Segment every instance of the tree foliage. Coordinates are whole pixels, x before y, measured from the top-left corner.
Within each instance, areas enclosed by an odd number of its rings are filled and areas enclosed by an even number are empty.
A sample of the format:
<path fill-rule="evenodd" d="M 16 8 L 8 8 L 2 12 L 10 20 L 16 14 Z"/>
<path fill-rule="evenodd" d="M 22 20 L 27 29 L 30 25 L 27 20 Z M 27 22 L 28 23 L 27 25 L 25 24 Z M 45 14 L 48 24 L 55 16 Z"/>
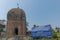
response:
<path fill-rule="evenodd" d="M 52 36 L 53 38 L 57 38 L 57 34 L 53 28 L 52 30 Z"/>

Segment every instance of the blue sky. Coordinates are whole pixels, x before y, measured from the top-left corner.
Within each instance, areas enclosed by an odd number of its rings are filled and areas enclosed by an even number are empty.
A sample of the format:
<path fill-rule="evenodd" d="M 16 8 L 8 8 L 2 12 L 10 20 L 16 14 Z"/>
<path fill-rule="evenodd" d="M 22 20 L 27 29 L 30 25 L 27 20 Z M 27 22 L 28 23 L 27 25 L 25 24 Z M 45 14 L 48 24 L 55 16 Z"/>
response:
<path fill-rule="evenodd" d="M 53 28 L 59 26 L 60 26 L 60 0 L 18 0 L 19 6 L 20 8 L 24 10 L 26 14 L 27 22 L 29 23 L 30 27 L 30 28 L 35 24 L 40 26 L 44 25 L 51 24 Z M 15 8 L 17 8 L 17 4 L 16 6 L 17 1 L 15 0 L 0 0 L 0 19 L 4 19 L 7 20 L 7 13 L 10 9 Z"/>

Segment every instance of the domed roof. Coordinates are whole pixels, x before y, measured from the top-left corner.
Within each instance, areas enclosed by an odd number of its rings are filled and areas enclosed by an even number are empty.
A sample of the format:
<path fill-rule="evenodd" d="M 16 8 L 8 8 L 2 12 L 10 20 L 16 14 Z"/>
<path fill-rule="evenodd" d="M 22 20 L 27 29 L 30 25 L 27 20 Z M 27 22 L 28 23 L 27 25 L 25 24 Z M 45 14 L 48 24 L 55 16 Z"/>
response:
<path fill-rule="evenodd" d="M 12 15 L 15 16 L 13 15 L 25 16 L 25 13 L 22 9 L 18 8 L 14 8 L 10 10 L 9 9 L 7 16 L 8 20 L 11 16 Z"/>
<path fill-rule="evenodd" d="M 23 13 L 24 15 L 24 11 L 22 9 L 18 8 L 14 8 L 12 9 L 7 13 L 16 13 L 20 14 Z"/>

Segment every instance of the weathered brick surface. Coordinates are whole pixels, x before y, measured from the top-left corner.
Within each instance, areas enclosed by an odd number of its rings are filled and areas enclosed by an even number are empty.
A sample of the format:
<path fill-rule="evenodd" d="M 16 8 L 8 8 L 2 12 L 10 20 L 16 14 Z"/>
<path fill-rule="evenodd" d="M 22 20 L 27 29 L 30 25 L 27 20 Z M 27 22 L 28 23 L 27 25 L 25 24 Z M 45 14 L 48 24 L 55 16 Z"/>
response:
<path fill-rule="evenodd" d="M 7 36 L 14 36 L 15 27 L 16 28 L 18 28 L 18 34 L 19 36 L 23 35 L 21 36 L 26 35 L 26 20 L 25 13 L 22 9 L 16 8 L 14 8 L 10 10 L 7 15 Z"/>

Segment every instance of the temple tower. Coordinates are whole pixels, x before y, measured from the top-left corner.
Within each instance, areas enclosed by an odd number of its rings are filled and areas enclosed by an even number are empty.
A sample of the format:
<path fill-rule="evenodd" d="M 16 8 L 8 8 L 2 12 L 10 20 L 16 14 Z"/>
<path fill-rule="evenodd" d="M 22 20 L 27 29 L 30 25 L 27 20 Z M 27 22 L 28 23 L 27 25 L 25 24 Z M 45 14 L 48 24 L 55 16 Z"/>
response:
<path fill-rule="evenodd" d="M 18 8 L 14 8 L 10 10 L 9 9 L 7 16 L 7 36 L 9 36 L 9 37 L 17 35 L 18 36 L 26 36 L 26 17 L 25 13 L 22 9 Z"/>

